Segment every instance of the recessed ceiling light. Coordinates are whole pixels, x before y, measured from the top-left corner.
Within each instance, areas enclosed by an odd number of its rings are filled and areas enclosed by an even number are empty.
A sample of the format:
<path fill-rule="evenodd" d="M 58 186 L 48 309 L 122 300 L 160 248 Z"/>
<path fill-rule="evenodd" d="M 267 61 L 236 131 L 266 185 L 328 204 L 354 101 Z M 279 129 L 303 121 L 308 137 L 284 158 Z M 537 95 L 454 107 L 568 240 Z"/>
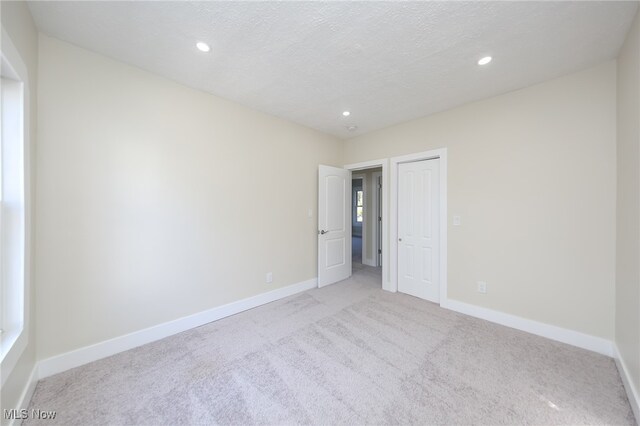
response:
<path fill-rule="evenodd" d="M 482 58 L 478 61 L 478 65 L 485 65 L 491 62 L 492 61 L 492 57 L 491 56 L 487 56 Z"/>
<path fill-rule="evenodd" d="M 350 115 L 350 111 L 345 111 L 341 114 L 346 117 Z"/>
<path fill-rule="evenodd" d="M 206 43 L 202 42 L 198 42 L 197 41 L 196 46 L 200 51 L 204 52 L 208 52 L 211 50 L 210 46 Z"/>

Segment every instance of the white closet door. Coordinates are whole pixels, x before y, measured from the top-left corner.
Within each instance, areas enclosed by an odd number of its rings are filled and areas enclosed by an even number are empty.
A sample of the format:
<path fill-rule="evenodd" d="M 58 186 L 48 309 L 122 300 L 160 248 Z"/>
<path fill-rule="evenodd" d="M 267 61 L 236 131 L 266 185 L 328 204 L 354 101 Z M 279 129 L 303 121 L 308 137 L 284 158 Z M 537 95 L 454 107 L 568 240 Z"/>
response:
<path fill-rule="evenodd" d="M 438 303 L 440 295 L 440 286 L 439 207 L 439 158 L 421 161 L 399 164 L 398 189 L 398 291 Z"/>

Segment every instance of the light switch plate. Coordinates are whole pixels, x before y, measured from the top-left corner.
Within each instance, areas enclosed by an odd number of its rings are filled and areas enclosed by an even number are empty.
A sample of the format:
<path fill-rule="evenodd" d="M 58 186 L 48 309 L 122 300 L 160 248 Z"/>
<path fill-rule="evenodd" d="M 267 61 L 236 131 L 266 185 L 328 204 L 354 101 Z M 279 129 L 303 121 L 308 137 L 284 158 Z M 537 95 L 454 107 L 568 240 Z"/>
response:
<path fill-rule="evenodd" d="M 457 215 L 453 216 L 453 225 L 456 226 L 460 226 L 461 224 L 461 216 Z"/>

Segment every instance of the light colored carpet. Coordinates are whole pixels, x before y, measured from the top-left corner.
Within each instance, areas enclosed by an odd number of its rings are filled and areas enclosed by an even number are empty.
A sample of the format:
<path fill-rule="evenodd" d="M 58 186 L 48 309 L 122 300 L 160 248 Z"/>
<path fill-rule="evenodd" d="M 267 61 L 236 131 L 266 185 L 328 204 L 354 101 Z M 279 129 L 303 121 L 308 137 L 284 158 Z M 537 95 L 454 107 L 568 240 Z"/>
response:
<path fill-rule="evenodd" d="M 170 337 L 46 379 L 39 382 L 29 409 L 57 410 L 56 420 L 42 422 L 48 425 L 135 424 L 535 424 L 634 424 L 634 419 L 613 359 L 442 309 L 433 304 L 406 295 L 382 292 L 377 269 L 364 267 L 350 279 L 335 285 L 310 291 Z"/>

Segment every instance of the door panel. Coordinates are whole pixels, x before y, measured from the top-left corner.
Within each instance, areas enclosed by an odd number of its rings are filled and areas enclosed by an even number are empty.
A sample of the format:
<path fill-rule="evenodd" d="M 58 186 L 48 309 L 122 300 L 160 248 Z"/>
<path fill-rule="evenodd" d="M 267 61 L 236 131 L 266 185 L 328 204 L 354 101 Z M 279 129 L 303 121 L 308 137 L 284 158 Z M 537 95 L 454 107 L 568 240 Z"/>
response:
<path fill-rule="evenodd" d="M 430 266 L 432 265 L 432 249 L 427 247 L 422 247 L 422 279 L 427 282 L 433 281 L 433 270 Z"/>
<path fill-rule="evenodd" d="M 410 279 L 414 279 L 414 246 L 410 244 L 405 244 L 403 252 L 403 258 L 405 262 L 405 266 L 404 277 Z"/>
<path fill-rule="evenodd" d="M 339 238 L 335 239 L 327 239 L 326 246 L 326 262 L 325 266 L 328 268 L 331 268 L 345 264 L 345 243 L 344 238 Z"/>
<path fill-rule="evenodd" d="M 422 226 L 422 237 L 428 239 L 432 238 L 433 214 L 431 206 L 433 197 L 432 190 L 432 170 L 425 170 L 422 174 L 422 179 L 424 195 L 423 200 L 423 215 L 421 216 Z"/>
<path fill-rule="evenodd" d="M 398 164 L 398 179 L 398 291 L 435 302 L 439 302 L 439 287 L 440 281 L 439 256 L 439 159 Z"/>
<path fill-rule="evenodd" d="M 346 186 L 344 180 L 341 176 L 329 175 L 325 178 L 326 185 L 325 196 L 330 202 L 325 204 L 326 225 L 323 229 L 330 231 L 344 231 L 345 227 L 345 219 L 343 211 L 346 207 L 345 204 L 345 198 Z"/>
<path fill-rule="evenodd" d="M 343 169 L 320 165 L 319 169 L 318 212 L 318 283 L 320 287 L 348 278 L 351 274 L 351 172 Z"/>

